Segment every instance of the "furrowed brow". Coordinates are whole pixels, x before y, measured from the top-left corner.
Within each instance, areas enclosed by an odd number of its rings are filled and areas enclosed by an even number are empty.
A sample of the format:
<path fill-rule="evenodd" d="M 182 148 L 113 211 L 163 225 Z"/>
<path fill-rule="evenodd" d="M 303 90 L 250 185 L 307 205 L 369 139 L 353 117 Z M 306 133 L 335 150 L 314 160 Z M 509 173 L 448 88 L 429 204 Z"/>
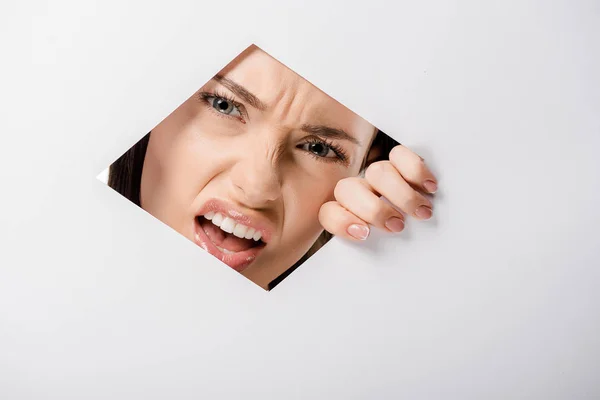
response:
<path fill-rule="evenodd" d="M 216 75 L 212 78 L 221 84 L 241 98 L 247 103 L 252 106 L 262 111 L 266 110 L 267 107 L 265 103 L 264 103 L 253 94 L 241 85 L 221 75 Z"/>
<path fill-rule="evenodd" d="M 349 141 L 357 145 L 361 145 L 360 141 L 353 137 L 343 130 L 320 125 L 310 125 L 306 124 L 302 126 L 302 130 L 308 133 L 333 139 L 344 140 Z"/>

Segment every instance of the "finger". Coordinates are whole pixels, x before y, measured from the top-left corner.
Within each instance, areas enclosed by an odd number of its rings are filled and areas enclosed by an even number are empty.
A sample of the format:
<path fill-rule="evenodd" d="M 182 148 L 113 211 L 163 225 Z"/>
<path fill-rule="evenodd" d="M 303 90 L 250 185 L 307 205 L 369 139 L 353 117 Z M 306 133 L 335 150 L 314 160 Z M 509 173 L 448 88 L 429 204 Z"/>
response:
<path fill-rule="evenodd" d="M 390 161 L 380 161 L 370 165 L 365 172 L 365 178 L 372 188 L 383 195 L 396 207 L 418 219 L 429 219 L 432 215 L 432 205 L 430 201 L 406 182 L 404 178 Z"/>
<path fill-rule="evenodd" d="M 424 161 L 421 157 L 406 147 L 401 145 L 397 145 L 390 151 L 389 158 L 391 162 L 406 181 L 413 186 L 429 193 L 435 193 L 437 190 L 437 180 Z"/>
<path fill-rule="evenodd" d="M 354 241 L 361 241 L 366 240 L 369 235 L 370 231 L 368 224 L 347 210 L 336 201 L 329 201 L 321 206 L 319 213 L 319 220 L 324 229 L 334 235 L 342 237 Z"/>
<path fill-rule="evenodd" d="M 347 210 L 369 224 L 373 225 L 388 232 L 401 232 L 404 228 L 404 216 L 390 205 L 382 200 L 378 194 L 374 193 L 374 190 L 365 179 L 357 177 L 353 177 L 339 180 L 334 190 L 334 195 L 338 203 Z"/>

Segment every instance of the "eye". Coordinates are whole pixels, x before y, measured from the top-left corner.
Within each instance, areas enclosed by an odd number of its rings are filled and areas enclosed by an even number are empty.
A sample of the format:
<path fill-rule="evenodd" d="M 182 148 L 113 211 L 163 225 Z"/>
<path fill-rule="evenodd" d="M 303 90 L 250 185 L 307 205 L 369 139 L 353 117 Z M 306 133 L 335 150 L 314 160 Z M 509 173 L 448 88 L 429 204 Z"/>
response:
<path fill-rule="evenodd" d="M 303 149 L 312 153 L 320 157 L 326 158 L 333 157 L 337 157 L 337 154 L 326 144 L 319 142 L 315 143 L 313 142 L 311 143 L 307 143 L 303 145 Z"/>
<path fill-rule="evenodd" d="M 345 152 L 340 148 L 323 140 L 315 138 L 310 138 L 307 143 L 304 143 L 298 147 L 307 152 L 314 157 L 319 160 L 334 162 L 346 162 L 347 158 Z"/>
<path fill-rule="evenodd" d="M 207 96 L 205 99 L 212 107 L 214 109 L 220 113 L 230 116 L 237 117 L 241 117 L 242 115 L 240 110 L 238 106 L 234 104 L 231 100 L 216 96 Z"/>

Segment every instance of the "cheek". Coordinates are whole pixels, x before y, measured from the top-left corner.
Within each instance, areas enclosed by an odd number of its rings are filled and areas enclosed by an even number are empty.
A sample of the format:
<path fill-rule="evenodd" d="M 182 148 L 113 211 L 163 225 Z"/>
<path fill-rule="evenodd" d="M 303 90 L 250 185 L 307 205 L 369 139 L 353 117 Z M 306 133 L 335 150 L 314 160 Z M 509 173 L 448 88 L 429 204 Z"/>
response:
<path fill-rule="evenodd" d="M 304 243 L 304 247 L 310 247 L 318 235 L 322 232 L 322 228 L 318 220 L 318 214 L 321 206 L 326 202 L 334 199 L 333 192 L 337 180 L 326 180 L 310 179 L 302 178 L 289 183 L 290 190 L 288 194 L 285 198 L 286 226 L 284 226 L 284 234 L 286 241 L 295 244 Z"/>
<path fill-rule="evenodd" d="M 196 121 L 190 120 L 183 124 L 172 115 L 154 129 L 151 133 L 142 174 L 141 193 L 142 207 L 165 222 L 173 221 L 188 214 L 199 192 L 209 179 L 209 175 L 213 172 L 207 166 L 216 165 L 220 152 L 205 151 L 210 147 L 210 142 L 206 140 L 200 132 L 202 128 Z"/>

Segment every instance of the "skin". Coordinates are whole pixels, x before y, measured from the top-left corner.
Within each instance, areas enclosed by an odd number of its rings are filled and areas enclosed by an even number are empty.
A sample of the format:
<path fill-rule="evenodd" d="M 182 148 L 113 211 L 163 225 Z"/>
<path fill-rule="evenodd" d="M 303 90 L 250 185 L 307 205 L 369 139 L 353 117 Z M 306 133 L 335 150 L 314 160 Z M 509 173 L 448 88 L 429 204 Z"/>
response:
<path fill-rule="evenodd" d="M 396 146 L 390 154 L 390 161 L 376 162 L 367 168 L 364 178 L 357 177 L 377 131 L 374 127 L 258 48 L 251 46 L 221 71 L 218 75 L 242 86 L 259 100 L 262 106 L 252 105 L 238 94 L 221 78 L 210 81 L 152 130 L 143 167 L 141 187 L 141 204 L 144 209 L 189 239 L 194 240 L 193 222 L 199 208 L 210 198 L 224 199 L 236 205 L 245 214 L 252 216 L 260 215 L 271 222 L 275 228 L 269 243 L 252 264 L 242 271 L 243 275 L 264 288 L 305 254 L 324 230 L 350 240 L 365 240 L 369 233 L 369 225 L 391 232 L 401 231 L 404 226 L 404 215 L 379 198 L 381 194 L 402 211 L 418 219 L 431 218 L 431 202 L 420 193 L 436 191 L 436 180 L 419 156 L 403 146 Z M 342 161 L 327 145 L 311 145 L 307 140 L 322 140 L 319 136 L 301 129 L 306 124 L 327 126 L 345 131 L 360 143 L 330 137 L 327 142 L 339 147 L 346 156 Z M 229 97 L 227 114 L 214 108 L 214 102 L 222 95 Z M 201 97 L 200 93 L 214 94 L 215 90 L 219 93 L 212 97 Z"/>

